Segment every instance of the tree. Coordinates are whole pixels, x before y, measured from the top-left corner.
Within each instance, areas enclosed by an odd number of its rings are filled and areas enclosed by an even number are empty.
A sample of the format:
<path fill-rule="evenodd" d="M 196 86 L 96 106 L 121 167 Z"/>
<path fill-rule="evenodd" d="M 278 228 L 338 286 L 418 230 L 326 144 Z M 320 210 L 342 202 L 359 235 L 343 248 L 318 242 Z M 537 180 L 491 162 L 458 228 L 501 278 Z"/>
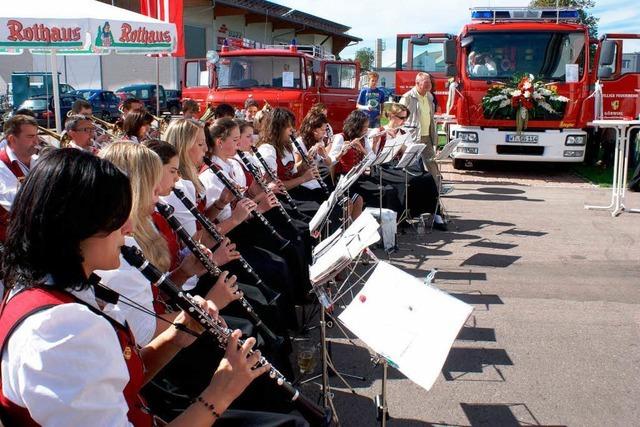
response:
<path fill-rule="evenodd" d="M 361 69 L 364 71 L 368 71 L 372 68 L 374 61 L 374 52 L 371 48 L 366 47 L 359 49 L 355 52 L 355 59 L 360 62 Z"/>
<path fill-rule="evenodd" d="M 577 9 L 580 17 L 579 21 L 588 27 L 591 38 L 596 39 L 598 34 L 598 23 L 599 19 L 590 14 L 585 10 L 595 6 L 595 0 L 558 0 L 558 7 L 568 7 Z M 532 7 L 556 7 L 556 0 L 531 0 L 530 5 Z"/>

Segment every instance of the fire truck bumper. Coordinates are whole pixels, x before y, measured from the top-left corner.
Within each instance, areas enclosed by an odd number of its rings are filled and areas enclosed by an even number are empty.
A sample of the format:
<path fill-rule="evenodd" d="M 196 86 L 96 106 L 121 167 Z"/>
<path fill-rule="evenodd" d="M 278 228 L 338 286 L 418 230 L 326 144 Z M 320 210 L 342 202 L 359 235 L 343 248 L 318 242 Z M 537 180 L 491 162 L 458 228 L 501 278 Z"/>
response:
<path fill-rule="evenodd" d="M 451 137 L 461 139 L 452 156 L 457 159 L 483 160 L 533 161 L 548 162 L 583 162 L 585 153 L 587 136 L 585 131 L 577 129 L 569 129 L 536 131 L 526 130 L 518 134 L 514 131 L 505 131 L 489 128 L 458 126 L 451 126 Z"/>

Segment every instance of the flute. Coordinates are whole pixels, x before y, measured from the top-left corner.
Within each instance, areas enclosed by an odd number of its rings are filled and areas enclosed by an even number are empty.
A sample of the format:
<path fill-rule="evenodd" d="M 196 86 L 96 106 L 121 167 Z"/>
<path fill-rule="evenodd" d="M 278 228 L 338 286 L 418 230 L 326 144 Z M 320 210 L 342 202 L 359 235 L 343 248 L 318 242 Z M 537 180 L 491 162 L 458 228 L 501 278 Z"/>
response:
<path fill-rule="evenodd" d="M 237 200 L 241 200 L 247 197 L 232 183 L 231 183 L 221 170 L 210 159 L 205 156 L 203 159 L 204 163 L 210 168 L 222 183 L 232 194 Z M 291 242 L 282 237 L 262 214 L 257 211 L 253 211 L 252 213 L 259 221 L 277 241 L 280 246 L 279 250 L 284 250 Z"/>
<path fill-rule="evenodd" d="M 176 233 L 180 239 L 187 247 L 199 260 L 210 274 L 217 277 L 221 274 L 220 268 L 214 264 L 200 246 L 189 234 L 179 221 L 174 215 L 174 209 L 172 206 L 160 203 L 157 203 L 156 206 L 161 215 L 166 219 L 170 226 Z M 239 301 L 257 328 L 263 332 L 268 340 L 272 343 L 278 342 L 276 335 L 266 326 L 255 312 L 254 308 L 251 305 L 244 297 L 240 297 Z"/>
<path fill-rule="evenodd" d="M 172 301 L 188 315 L 200 323 L 206 331 L 216 338 L 220 347 L 225 349 L 232 332 L 229 328 L 224 327 L 220 321 L 214 319 L 198 305 L 190 294 L 182 290 L 170 280 L 167 273 L 162 273 L 144 257 L 141 251 L 134 247 L 123 245 L 120 250 L 125 260 L 140 271 L 152 284 L 160 289 L 170 297 Z M 331 414 L 300 393 L 275 367 L 271 366 L 268 374 L 282 389 L 301 412 L 310 417 L 318 424 L 328 425 Z M 265 366 L 269 362 L 262 356 L 256 366 Z M 244 341 L 238 340 L 238 346 L 244 345 Z"/>
<path fill-rule="evenodd" d="M 186 196 L 182 190 L 175 188 L 172 190 L 176 196 L 191 213 L 201 225 L 211 236 L 218 244 L 224 240 L 224 236 L 217 230 L 212 222 L 204 215 L 200 212 L 190 199 Z M 281 294 L 275 292 L 267 286 L 264 283 L 257 273 L 245 259 L 241 256 L 238 260 L 242 267 L 255 281 L 254 286 L 258 287 L 265 296 L 269 300 L 268 304 L 273 304 Z"/>
<path fill-rule="evenodd" d="M 268 195 L 274 194 L 273 192 L 262 178 L 260 173 L 246 156 L 244 152 L 237 150 L 237 154 L 248 171 L 249 171 L 263 191 Z M 282 205 L 278 203 L 278 209 L 282 216 L 286 219 L 287 223 L 291 223 L 292 219 L 291 218 Z"/>
<path fill-rule="evenodd" d="M 262 165 L 273 182 L 278 182 L 279 180 L 276 174 L 269 166 L 266 161 L 258 150 L 255 146 L 251 146 L 252 151 L 258 160 Z M 285 188 L 282 193 L 286 200 L 298 217 L 302 216 L 301 212 L 298 209 L 293 199 Z"/>
<path fill-rule="evenodd" d="M 301 146 L 295 137 L 291 134 L 290 138 L 292 142 L 298 151 L 303 161 L 307 167 L 314 167 L 312 160 L 308 158 L 304 151 L 303 151 Z M 330 194 L 329 190 L 325 182 L 321 179 L 317 179 L 317 181 L 328 197 Z"/>

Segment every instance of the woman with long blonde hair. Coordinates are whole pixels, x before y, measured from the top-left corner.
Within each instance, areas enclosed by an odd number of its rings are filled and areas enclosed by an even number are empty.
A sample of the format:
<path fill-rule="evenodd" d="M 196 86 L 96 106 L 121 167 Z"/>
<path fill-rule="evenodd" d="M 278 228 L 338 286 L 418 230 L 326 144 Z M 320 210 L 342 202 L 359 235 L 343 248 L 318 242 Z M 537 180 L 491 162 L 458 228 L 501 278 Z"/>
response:
<path fill-rule="evenodd" d="M 171 265 L 171 256 L 166 242 L 153 223 L 152 216 L 159 197 L 159 190 L 163 172 L 162 162 L 158 155 L 143 145 L 124 141 L 111 144 L 100 152 L 100 157 L 111 162 L 128 175 L 131 183 L 132 199 L 132 207 L 130 215 L 132 231 L 125 239 L 125 244 L 139 247 L 147 259 L 163 271 L 168 271 Z M 162 315 L 161 309 L 153 304 L 155 300 L 154 289 L 139 271 L 122 259 L 121 266 L 118 270 L 102 271 L 98 273 L 104 283 L 110 288 L 145 308 L 147 313 L 123 302 L 118 304 L 119 310 L 123 312 L 129 323 L 138 342 L 147 343 L 168 326 L 165 322 L 156 322 L 156 318 L 148 314 L 154 312 Z M 182 261 L 177 268 L 170 272 L 170 277 L 176 284 L 183 285 L 189 277 L 203 275 L 205 271 L 204 266 L 190 253 Z M 220 286 L 213 286 L 216 292 L 206 296 L 213 300 L 220 309 L 239 297 L 233 293 L 236 287 L 234 278 L 226 279 L 226 275 L 221 275 L 219 281 Z"/>

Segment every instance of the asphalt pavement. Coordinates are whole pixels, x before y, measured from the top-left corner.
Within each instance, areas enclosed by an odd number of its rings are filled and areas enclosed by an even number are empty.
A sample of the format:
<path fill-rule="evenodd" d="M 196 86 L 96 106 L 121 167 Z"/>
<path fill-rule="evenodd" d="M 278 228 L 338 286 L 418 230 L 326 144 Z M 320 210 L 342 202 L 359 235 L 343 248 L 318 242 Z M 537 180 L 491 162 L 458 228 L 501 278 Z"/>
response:
<path fill-rule="evenodd" d="M 439 269 L 434 285 L 473 305 L 474 310 L 454 344 L 440 376 L 430 391 L 425 391 L 391 367 L 388 382 L 389 426 L 630 426 L 640 424 L 640 214 L 625 213 L 614 219 L 605 211 L 585 211 L 583 204 L 607 204 L 610 190 L 595 188 L 561 169 L 557 173 L 535 169 L 518 174 L 489 171 L 456 171 L 446 168 L 445 178 L 454 183 L 454 191 L 443 200 L 452 221 L 447 232 L 436 231 L 421 236 L 413 232 L 398 236 L 399 250 L 391 255 L 390 262 L 421 278 L 433 268 Z M 366 380 L 348 380 L 357 394 L 353 394 L 336 378 L 331 378 L 338 417 L 343 426 L 377 426 L 373 397 L 380 392 L 381 369 L 370 364 L 370 352 L 360 340 L 351 345 L 334 325 L 330 330 L 334 363 L 343 372 L 364 376 Z M 640 208 L 640 194 L 630 193 L 626 204 Z M 314 385 L 304 386 L 313 393 Z"/>

